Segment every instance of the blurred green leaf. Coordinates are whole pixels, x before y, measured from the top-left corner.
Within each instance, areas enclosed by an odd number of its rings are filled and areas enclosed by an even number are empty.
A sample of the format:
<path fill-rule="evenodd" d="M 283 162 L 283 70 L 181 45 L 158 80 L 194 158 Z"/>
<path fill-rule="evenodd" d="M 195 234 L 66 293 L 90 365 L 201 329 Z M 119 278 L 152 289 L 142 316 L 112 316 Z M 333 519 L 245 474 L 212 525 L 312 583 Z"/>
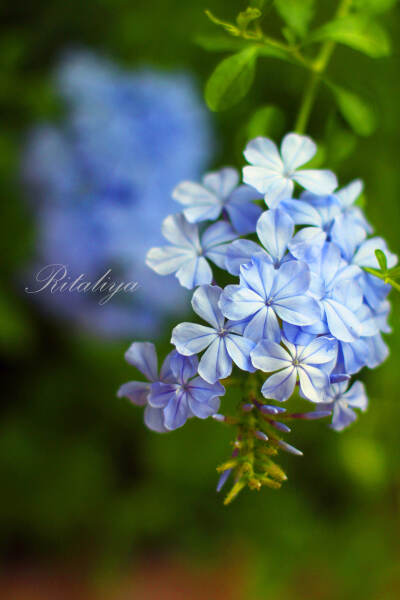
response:
<path fill-rule="evenodd" d="M 335 118 L 327 135 L 327 148 L 328 154 L 326 163 L 334 166 L 339 164 L 350 156 L 355 150 L 357 143 L 357 138 L 353 132 L 340 126 L 337 118 Z"/>
<path fill-rule="evenodd" d="M 329 83 L 328 85 L 334 95 L 340 111 L 342 115 L 357 134 L 361 136 L 368 136 L 372 134 L 376 127 L 376 120 L 374 112 L 370 106 L 366 101 L 356 94 L 336 85 Z"/>
<path fill-rule="evenodd" d="M 230 34 L 235 36 L 239 36 L 241 32 L 239 28 L 231 23 L 220 19 L 214 15 L 209 10 L 205 10 L 205 15 L 209 18 L 211 22 L 224 28 Z"/>
<path fill-rule="evenodd" d="M 317 41 L 330 40 L 341 43 L 366 54 L 373 58 L 378 58 L 390 55 L 390 41 L 388 35 L 381 25 L 370 17 L 365 15 L 352 15 L 331 21 L 314 31 L 309 38 L 309 41 Z"/>
<path fill-rule="evenodd" d="M 381 270 L 385 272 L 387 271 L 387 260 L 386 256 L 382 250 L 378 249 L 376 250 L 375 251 L 375 255 L 376 257 Z"/>
<path fill-rule="evenodd" d="M 389 10 L 394 7 L 398 0 L 353 0 L 353 6 L 358 9 L 364 11 L 368 11 L 372 13 L 380 13 L 385 12 Z"/>
<path fill-rule="evenodd" d="M 238 53 L 231 56 L 219 63 L 206 84 L 205 95 L 206 102 L 211 110 L 216 111 L 228 109 L 244 97 L 250 88 L 254 79 L 257 48 L 252 46 Z"/>
<path fill-rule="evenodd" d="M 275 0 L 275 6 L 278 12 L 281 17 L 289 27 L 292 30 L 302 38 L 306 33 L 309 25 L 314 15 L 314 10 L 315 0 Z"/>
<path fill-rule="evenodd" d="M 259 136 L 265 136 L 275 139 L 280 137 L 283 131 L 285 124 L 285 117 L 283 111 L 278 107 L 271 105 L 267 105 L 255 111 L 248 122 L 246 129 L 246 141 Z"/>

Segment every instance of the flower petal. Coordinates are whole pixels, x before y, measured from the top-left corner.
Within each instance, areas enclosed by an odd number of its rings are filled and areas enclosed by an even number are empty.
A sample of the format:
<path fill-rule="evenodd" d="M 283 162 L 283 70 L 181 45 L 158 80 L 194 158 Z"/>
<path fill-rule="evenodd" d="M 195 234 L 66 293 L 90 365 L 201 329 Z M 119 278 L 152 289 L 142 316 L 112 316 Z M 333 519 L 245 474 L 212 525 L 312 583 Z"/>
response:
<path fill-rule="evenodd" d="M 271 256 L 274 262 L 280 263 L 287 249 L 288 244 L 292 237 L 294 232 L 294 223 L 290 216 L 283 211 L 278 209 L 265 211 L 259 218 L 256 229 L 258 237 Z"/>
<path fill-rule="evenodd" d="M 281 153 L 285 168 L 285 170 L 289 172 L 293 171 L 302 165 L 310 161 L 315 154 L 317 150 L 316 144 L 308 137 L 294 133 L 288 133 L 283 139 L 281 146 Z"/>
<path fill-rule="evenodd" d="M 202 256 L 200 256 L 188 261 L 180 267 L 176 274 L 176 276 L 182 286 L 188 289 L 192 289 L 199 285 L 210 284 L 212 280 L 212 271 L 206 259 Z"/>
<path fill-rule="evenodd" d="M 292 364 L 292 357 L 287 351 L 287 350 L 277 343 L 267 340 L 261 340 L 251 353 L 251 359 L 253 364 L 256 368 L 266 372 L 270 372 L 286 368 Z"/>
<path fill-rule="evenodd" d="M 186 248 L 200 250 L 199 236 L 197 225 L 189 223 L 185 218 L 183 214 L 177 214 L 173 215 L 169 215 L 163 222 L 162 227 L 162 235 L 174 246 L 180 246 Z"/>
<path fill-rule="evenodd" d="M 320 195 L 330 194 L 336 189 L 338 184 L 336 176 L 331 170 L 317 170 L 311 169 L 309 170 L 302 170 L 296 172 L 293 178 L 297 183 L 309 191 L 315 194 Z"/>
<path fill-rule="evenodd" d="M 304 294 L 308 290 L 310 283 L 310 272 L 308 266 L 303 262 L 293 260 L 283 263 L 279 269 L 275 271 L 275 280 L 271 290 L 271 296 L 273 297 L 274 303 L 278 302 L 282 299 Z"/>
<path fill-rule="evenodd" d="M 205 220 L 212 220 L 218 218 L 222 208 L 222 204 L 217 196 L 198 183 L 190 181 L 183 181 L 173 190 L 172 195 L 174 199 L 185 207 L 183 213 L 186 219 L 191 223 L 196 223 Z"/>
<path fill-rule="evenodd" d="M 229 167 L 224 167 L 218 171 L 207 173 L 203 178 L 203 185 L 207 188 L 222 200 L 227 199 L 235 189 L 239 181 L 239 175 L 236 169 Z"/>
<path fill-rule="evenodd" d="M 273 303 L 273 307 L 278 315 L 282 320 L 294 325 L 303 326 L 311 325 L 319 320 L 320 316 L 320 307 L 316 300 L 307 295 L 300 295 L 280 299 Z"/>
<path fill-rule="evenodd" d="M 342 206 L 347 208 L 354 204 L 355 200 L 360 196 L 363 190 L 363 182 L 359 179 L 355 179 L 346 186 L 339 190 L 335 194 L 339 200 Z"/>
<path fill-rule="evenodd" d="M 168 275 L 177 271 L 183 266 L 192 261 L 196 256 L 192 249 L 172 246 L 165 246 L 161 247 L 154 247 L 149 250 L 146 256 L 146 264 L 157 273 L 160 275 Z"/>
<path fill-rule="evenodd" d="M 147 427 L 151 430 L 160 433 L 165 433 L 168 431 L 164 425 L 164 414 L 163 409 L 153 407 L 149 405 L 145 407 L 144 416 L 144 422 Z"/>
<path fill-rule="evenodd" d="M 148 397 L 150 390 L 150 384 L 145 382 L 130 381 L 122 385 L 119 389 L 116 396 L 120 398 L 124 397 L 128 398 L 131 402 L 138 406 L 144 406 L 147 402 Z"/>
<path fill-rule="evenodd" d="M 155 408 L 162 408 L 166 407 L 170 400 L 174 398 L 176 394 L 176 386 L 172 384 L 168 384 L 161 382 L 156 382 L 151 385 L 150 392 L 148 399 L 148 403 Z"/>
<path fill-rule="evenodd" d="M 333 336 L 342 341 L 347 342 L 355 341 L 360 336 L 362 329 L 361 325 L 355 314 L 342 304 L 332 299 L 324 299 L 323 304 L 329 329 Z"/>
<path fill-rule="evenodd" d="M 191 416 L 188 405 L 188 394 L 182 390 L 177 393 L 175 397 L 170 400 L 164 411 L 164 424 L 167 430 L 174 430 L 184 425 L 188 417 Z"/>
<path fill-rule="evenodd" d="M 261 392 L 265 398 L 280 401 L 286 401 L 293 393 L 295 387 L 297 375 L 295 369 L 292 365 L 269 377 L 265 382 L 261 389 Z"/>
<path fill-rule="evenodd" d="M 337 352 L 337 343 L 335 339 L 324 337 L 318 337 L 312 341 L 299 353 L 298 360 L 303 364 L 322 364 L 327 363 L 336 358 Z"/>
<path fill-rule="evenodd" d="M 287 212 L 293 220 L 296 225 L 307 225 L 320 227 L 322 224 L 322 220 L 320 215 L 316 209 L 311 205 L 309 203 L 302 200 L 294 199 L 283 199 L 279 207 Z"/>
<path fill-rule="evenodd" d="M 149 342 L 133 342 L 125 354 L 125 360 L 131 365 L 136 367 L 142 374 L 146 376 L 149 381 L 156 381 L 158 377 L 158 365 L 157 356 L 154 344 Z"/>
<path fill-rule="evenodd" d="M 302 395 L 309 400 L 313 402 L 323 402 L 325 398 L 324 390 L 329 384 L 329 376 L 321 369 L 308 365 L 299 365 L 298 370 L 300 389 Z"/>
<path fill-rule="evenodd" d="M 226 254 L 225 266 L 229 273 L 235 275 L 239 275 L 240 271 L 240 266 L 243 264 L 250 263 L 253 256 L 262 255 L 268 260 L 270 260 L 269 256 L 259 244 L 250 240 L 240 239 L 229 244 Z"/>
<path fill-rule="evenodd" d="M 265 306 L 265 304 L 258 294 L 252 290 L 246 287 L 237 285 L 227 285 L 221 295 L 219 304 L 222 312 L 227 318 L 238 321 L 249 317 Z"/>
<path fill-rule="evenodd" d="M 192 377 L 197 373 L 198 364 L 198 360 L 196 356 L 191 356 L 189 357 L 181 355 L 177 352 L 175 352 L 171 359 L 171 369 L 176 379 L 179 383 L 183 385 Z"/>
<path fill-rule="evenodd" d="M 264 137 L 257 137 L 248 143 L 244 151 L 244 156 L 249 163 L 254 165 L 263 167 L 275 172 L 282 173 L 284 168 L 277 146 L 272 140 Z"/>
<path fill-rule="evenodd" d="M 202 351 L 207 347 L 217 338 L 217 334 L 213 328 L 194 323 L 185 323 L 178 324 L 172 331 L 171 343 L 174 344 L 179 353 L 186 356 L 190 356 Z"/>
<path fill-rule="evenodd" d="M 224 338 L 217 337 L 211 344 L 200 360 L 198 372 L 203 379 L 209 383 L 213 384 L 220 379 L 224 379 L 230 375 L 232 370 L 232 361 L 227 351 Z"/>
<path fill-rule="evenodd" d="M 191 303 L 194 311 L 203 319 L 209 323 L 212 327 L 218 330 L 222 329 L 225 321 L 224 317 L 219 307 L 219 302 L 222 290 L 219 286 L 214 285 L 212 286 L 209 285 L 205 286 L 201 286 L 194 292 Z"/>
<path fill-rule="evenodd" d="M 262 198 L 262 195 L 252 187 L 247 185 L 241 185 L 233 192 L 225 206 L 235 230 L 241 234 L 245 234 L 254 232 L 258 218 L 262 211 L 261 207 L 253 203 L 254 200 Z"/>
<path fill-rule="evenodd" d="M 255 370 L 250 359 L 250 354 L 255 346 L 255 342 L 245 337 L 228 333 L 225 338 L 226 348 L 229 355 L 236 365 L 243 370 L 252 372 Z"/>
<path fill-rule="evenodd" d="M 279 343 L 281 338 L 281 333 L 279 323 L 275 312 L 272 307 L 264 305 L 249 321 L 244 331 L 245 336 L 257 342 L 262 339 L 267 339 Z"/>

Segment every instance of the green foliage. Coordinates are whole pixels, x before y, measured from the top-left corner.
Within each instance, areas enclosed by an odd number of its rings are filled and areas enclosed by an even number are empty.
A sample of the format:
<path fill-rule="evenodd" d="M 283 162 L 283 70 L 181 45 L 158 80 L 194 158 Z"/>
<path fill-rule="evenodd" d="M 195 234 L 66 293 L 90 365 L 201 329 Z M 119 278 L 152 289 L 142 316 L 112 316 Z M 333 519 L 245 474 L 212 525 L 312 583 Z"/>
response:
<path fill-rule="evenodd" d="M 206 85 L 205 94 L 206 101 L 210 109 L 214 111 L 224 110 L 229 108 L 235 104 L 245 96 L 252 84 L 254 78 L 257 53 L 257 47 L 251 46 L 227 58 L 217 65 Z"/>
<path fill-rule="evenodd" d="M 260 18 L 262 13 L 258 8 L 252 7 L 248 7 L 245 11 L 240 12 L 236 19 L 237 25 L 238 23 L 239 30 L 243 32 L 247 30 L 249 24 L 254 21 Z"/>
<path fill-rule="evenodd" d="M 390 55 L 390 40 L 384 28 L 375 20 L 367 15 L 357 14 L 353 14 L 333 20 L 325 24 L 311 34 L 309 41 L 317 42 L 327 40 L 341 43 L 366 54 L 372 58 L 380 58 Z"/>
<path fill-rule="evenodd" d="M 392 268 L 388 268 L 387 262 L 387 258 L 383 251 L 379 249 L 375 249 L 375 254 L 379 267 L 379 269 L 372 268 L 368 267 L 364 267 L 365 271 L 377 277 L 382 280 L 386 283 L 390 285 L 398 291 L 400 291 L 400 284 L 395 280 L 400 279 L 400 267 L 398 266 Z"/>
<path fill-rule="evenodd" d="M 277 107 L 272 105 L 268 105 L 258 109 L 253 113 L 248 122 L 246 128 L 246 135 L 247 141 L 258 136 L 270 137 L 274 139 L 280 138 L 284 129 L 285 119 L 283 111 Z"/>
<path fill-rule="evenodd" d="M 328 85 L 335 97 L 339 109 L 342 115 L 356 133 L 361 136 L 368 136 L 372 134 L 376 127 L 376 118 L 373 110 L 365 100 L 356 94 L 339 86 L 329 83 Z"/>
<path fill-rule="evenodd" d="M 292 31 L 301 38 L 306 35 L 309 25 L 314 15 L 315 0 L 275 0 L 275 6 L 278 13 Z"/>
<path fill-rule="evenodd" d="M 357 10 L 373 13 L 382 13 L 387 11 L 394 7 L 399 0 L 353 0 L 353 4 L 354 8 L 359 9 Z"/>

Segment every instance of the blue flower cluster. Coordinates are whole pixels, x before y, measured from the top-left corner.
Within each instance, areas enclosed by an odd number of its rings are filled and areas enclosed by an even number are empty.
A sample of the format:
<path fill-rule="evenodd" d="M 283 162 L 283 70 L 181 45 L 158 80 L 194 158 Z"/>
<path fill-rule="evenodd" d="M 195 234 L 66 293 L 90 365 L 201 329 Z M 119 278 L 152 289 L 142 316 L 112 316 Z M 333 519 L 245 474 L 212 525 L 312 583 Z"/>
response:
<path fill-rule="evenodd" d="M 56 88 L 67 109 L 59 124 L 42 124 L 31 132 L 22 160 L 22 175 L 37 223 L 37 270 L 47 264 L 65 264 L 72 280 L 83 272 L 88 280 L 95 281 L 111 267 L 113 280 L 138 282 L 138 288 L 134 295 L 120 294 L 102 308 L 87 294 L 38 294 L 37 298 L 44 301 L 46 309 L 70 318 L 76 323 L 98 333 L 113 336 L 156 334 L 167 314 L 175 314 L 185 306 L 186 300 L 177 282 L 170 282 L 157 277 L 145 264 L 145 255 L 149 248 L 161 242 L 160 226 L 163 218 L 174 210 L 171 191 L 181 179 L 198 177 L 209 161 L 213 145 L 209 118 L 190 77 L 183 73 L 163 73 L 152 69 L 126 71 L 88 51 L 69 52 L 61 61 L 56 71 Z"/>
<path fill-rule="evenodd" d="M 306 136 L 290 133 L 283 138 L 280 151 L 271 140 L 259 137 L 249 142 L 244 153 L 249 165 L 243 168 L 244 184 L 240 184 L 238 173 L 231 167 L 207 174 L 200 183 L 185 181 L 175 188 L 173 196 L 183 207 L 183 212 L 166 218 L 163 224 L 163 235 L 170 244 L 150 249 L 146 263 L 160 275 L 175 274 L 182 286 L 195 290 L 192 299 L 193 310 L 206 324 L 183 322 L 174 327 L 171 340 L 176 349 L 167 361 L 174 361 L 172 381 L 156 380 L 155 370 L 149 378 L 154 383 L 142 393 L 141 384 L 131 382 L 121 388 L 120 395 L 126 395 L 137 404 L 147 404 L 146 415 L 157 411 L 157 427 L 146 421 L 154 430 L 171 430 L 182 425 L 188 416 L 214 416 L 219 419 L 217 398 L 225 392 L 220 382 L 230 376 L 234 365 L 247 373 L 262 372 L 270 374 L 262 386 L 261 394 L 268 401 L 286 402 L 298 388 L 298 395 L 316 405 L 316 410 L 298 416 L 307 419 L 332 414 L 332 428 L 341 430 L 357 418 L 354 409 L 366 410 L 367 398 L 362 382 L 350 383 L 350 378 L 364 367 L 375 368 L 389 354 L 381 334 L 390 331 L 387 321 L 390 305 L 386 298 L 391 287 L 365 271 L 362 267 L 377 267 L 376 248 L 384 251 L 390 268 L 398 261 L 381 237 L 370 237 L 372 230 L 357 202 L 363 185 L 358 179 L 339 190 L 335 174 L 330 171 L 298 168 L 310 161 L 316 152 L 315 143 Z M 254 402 L 244 406 L 244 410 L 257 408 L 265 414 L 284 413 L 283 406 Z M 217 285 L 210 263 L 225 271 L 234 281 L 223 288 Z M 134 343 L 126 358 L 137 366 L 145 359 L 145 349 Z M 132 349 L 142 357 L 132 362 Z M 261 440 L 267 437 L 263 432 L 254 432 Z M 261 209 L 263 197 L 268 209 Z"/>

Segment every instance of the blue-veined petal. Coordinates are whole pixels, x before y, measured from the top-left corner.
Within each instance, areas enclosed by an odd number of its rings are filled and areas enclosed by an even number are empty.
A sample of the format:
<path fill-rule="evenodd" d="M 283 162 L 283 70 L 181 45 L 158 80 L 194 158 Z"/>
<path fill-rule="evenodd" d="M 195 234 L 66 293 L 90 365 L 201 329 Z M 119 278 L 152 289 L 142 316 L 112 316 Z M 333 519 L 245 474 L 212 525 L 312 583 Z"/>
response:
<path fill-rule="evenodd" d="M 279 263 L 282 259 L 287 249 L 288 244 L 293 235 L 294 229 L 294 223 L 290 216 L 280 209 L 265 211 L 258 220 L 256 229 L 258 237 L 271 256 L 273 260 Z"/>
<path fill-rule="evenodd" d="M 212 220 L 217 219 L 222 209 L 222 205 L 218 197 L 203 186 L 195 182 L 189 181 L 183 181 L 173 190 L 172 197 L 178 202 L 184 206 L 183 214 L 190 223 L 196 223 L 205 220 Z"/>
<path fill-rule="evenodd" d="M 360 322 L 354 313 L 345 306 L 334 300 L 328 298 L 323 300 L 323 304 L 327 322 L 329 329 L 333 336 L 342 341 L 347 342 L 355 341 L 360 335 L 362 330 Z"/>
<path fill-rule="evenodd" d="M 194 311 L 203 319 L 208 322 L 211 326 L 218 330 L 223 328 L 225 320 L 219 307 L 219 302 L 222 291 L 220 287 L 215 285 L 213 286 L 208 285 L 206 286 L 201 286 L 194 292 L 191 303 Z"/>
<path fill-rule="evenodd" d="M 187 322 L 178 324 L 172 331 L 171 343 L 175 345 L 178 352 L 183 355 L 190 356 L 199 352 L 200 352 L 210 345 L 218 336 L 213 328 L 194 323 L 185 323 Z"/>
<path fill-rule="evenodd" d="M 150 384 L 145 382 L 130 381 L 122 385 L 117 392 L 117 396 L 120 398 L 124 397 L 128 398 L 131 402 L 138 406 L 144 406 L 147 402 L 148 397 L 150 390 Z"/>
<path fill-rule="evenodd" d="M 308 365 L 298 365 L 298 371 L 300 390 L 301 393 L 304 397 L 313 402 L 323 402 L 325 397 L 324 390 L 329 384 L 329 376 L 321 369 Z"/>
<path fill-rule="evenodd" d="M 272 341 L 262 339 L 251 353 L 251 359 L 253 364 L 256 368 L 266 372 L 270 372 L 286 368 L 292 364 L 292 356 L 280 345 Z"/>
<path fill-rule="evenodd" d="M 275 301 L 273 307 L 279 317 L 283 320 L 294 325 L 303 326 L 311 325 L 320 320 L 320 307 L 316 300 L 307 295 L 300 295 L 283 298 Z"/>
<path fill-rule="evenodd" d="M 278 401 L 286 401 L 293 393 L 295 387 L 297 375 L 295 369 L 292 365 L 274 374 L 267 379 L 261 388 L 261 392 L 266 399 L 274 399 Z"/>
<path fill-rule="evenodd" d="M 147 405 L 144 411 L 144 422 L 147 427 L 151 430 L 160 433 L 165 433 L 168 431 L 164 425 L 164 414 L 163 409 L 157 408 L 151 407 L 153 406 Z"/>
<path fill-rule="evenodd" d="M 245 336 L 257 342 L 262 339 L 268 339 L 277 343 L 279 343 L 281 338 L 281 333 L 279 323 L 275 312 L 272 307 L 264 305 L 249 321 L 244 331 Z"/>
<path fill-rule="evenodd" d="M 176 276 L 182 286 L 188 289 L 192 289 L 197 286 L 200 285 L 210 284 L 212 280 L 212 272 L 207 260 L 202 256 L 200 256 L 188 261 L 179 268 L 176 274 Z"/>
<path fill-rule="evenodd" d="M 300 185 L 311 192 L 318 195 L 323 195 L 332 193 L 337 188 L 337 179 L 334 173 L 329 170 L 318 170 L 312 169 L 308 170 L 304 169 L 296 172 L 292 178 Z"/>
<path fill-rule="evenodd" d="M 225 338 L 226 348 L 229 355 L 236 365 L 243 370 L 252 372 L 255 370 L 250 359 L 250 354 L 255 346 L 255 342 L 245 337 L 228 333 Z"/>
<path fill-rule="evenodd" d="M 275 172 L 282 173 L 284 168 L 284 166 L 277 147 L 275 143 L 269 139 L 261 136 L 250 141 L 247 145 L 244 151 L 244 156 L 249 163 L 268 169 Z"/>
<path fill-rule="evenodd" d="M 288 133 L 283 139 L 281 145 L 281 154 L 286 172 L 292 172 L 300 166 L 310 161 L 315 154 L 317 150 L 316 144 L 308 137 L 294 133 Z"/>
<path fill-rule="evenodd" d="M 130 364 L 135 367 L 146 376 L 149 381 L 155 381 L 158 377 L 158 365 L 157 356 L 154 344 L 149 342 L 133 342 L 125 354 L 125 360 Z"/>
<path fill-rule="evenodd" d="M 228 272 L 234 275 L 239 275 L 240 271 L 240 266 L 247 263 L 250 263 L 253 256 L 257 256 L 259 254 L 263 255 L 267 260 L 271 261 L 268 255 L 260 245 L 250 240 L 242 239 L 233 242 L 227 247 L 225 265 Z"/>
<path fill-rule="evenodd" d="M 172 246 L 165 246 L 161 247 L 154 247 L 149 250 L 146 256 L 146 264 L 157 273 L 160 275 L 168 275 L 177 271 L 182 267 L 196 259 L 196 255 L 192 249 Z"/>

